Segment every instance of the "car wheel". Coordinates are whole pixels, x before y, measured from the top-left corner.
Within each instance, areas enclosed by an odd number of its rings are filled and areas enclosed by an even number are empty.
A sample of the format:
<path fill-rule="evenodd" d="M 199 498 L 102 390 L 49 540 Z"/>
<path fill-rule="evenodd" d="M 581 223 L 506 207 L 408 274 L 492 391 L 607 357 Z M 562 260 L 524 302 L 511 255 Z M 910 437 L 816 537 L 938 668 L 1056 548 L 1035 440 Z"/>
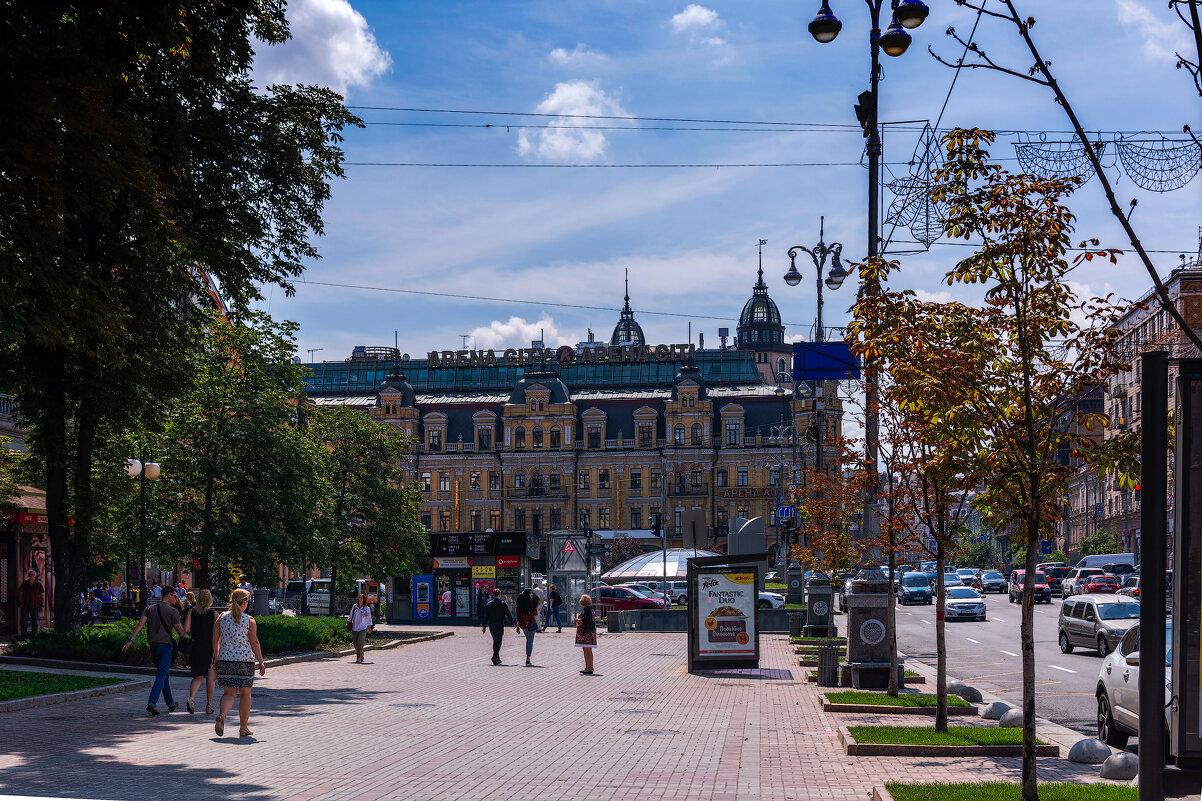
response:
<path fill-rule="evenodd" d="M 1098 738 L 1110 746 L 1121 749 L 1125 748 L 1129 739 L 1129 735 L 1118 730 L 1113 717 L 1107 696 L 1103 693 L 1098 696 L 1097 722 Z"/>
<path fill-rule="evenodd" d="M 680 595 L 677 600 L 680 605 L 685 606 L 688 604 L 687 597 L 683 595 Z"/>
<path fill-rule="evenodd" d="M 759 608 L 763 609 L 767 608 L 771 608 L 771 602 L 764 600 L 760 600 L 758 604 Z"/>
<path fill-rule="evenodd" d="M 1104 635 L 1099 634 L 1097 640 L 1097 652 L 1100 657 L 1104 658 L 1109 654 L 1111 650 L 1107 641 Z"/>
<path fill-rule="evenodd" d="M 1066 632 L 1061 631 L 1058 640 L 1060 649 L 1062 653 L 1068 654 L 1073 652 L 1074 647 L 1067 636 Z"/>

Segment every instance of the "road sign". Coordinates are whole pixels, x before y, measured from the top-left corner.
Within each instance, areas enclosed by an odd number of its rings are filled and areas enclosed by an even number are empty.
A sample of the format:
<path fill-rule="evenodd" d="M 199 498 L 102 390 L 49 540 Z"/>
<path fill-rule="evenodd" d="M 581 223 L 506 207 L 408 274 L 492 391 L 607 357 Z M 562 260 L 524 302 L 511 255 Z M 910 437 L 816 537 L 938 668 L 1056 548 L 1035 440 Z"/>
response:
<path fill-rule="evenodd" d="M 790 518 L 794 518 L 796 510 L 794 506 L 780 506 L 777 510 L 777 515 L 778 519 Z"/>
<path fill-rule="evenodd" d="M 1045 555 L 1051 553 L 1053 549 L 1053 542 L 1044 540 L 1040 544 L 1040 552 Z"/>
<path fill-rule="evenodd" d="M 571 540 L 566 540 L 562 549 L 562 553 L 568 553 L 575 552 L 575 548 Z"/>

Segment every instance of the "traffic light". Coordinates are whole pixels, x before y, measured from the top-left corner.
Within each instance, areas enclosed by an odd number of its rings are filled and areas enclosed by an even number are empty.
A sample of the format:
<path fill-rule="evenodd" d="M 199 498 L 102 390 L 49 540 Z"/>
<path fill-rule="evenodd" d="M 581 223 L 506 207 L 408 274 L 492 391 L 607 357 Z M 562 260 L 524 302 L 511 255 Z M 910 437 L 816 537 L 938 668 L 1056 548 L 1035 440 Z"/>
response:
<path fill-rule="evenodd" d="M 858 101 L 854 108 L 857 119 L 861 126 L 865 139 L 869 136 L 870 131 L 876 126 L 876 120 L 872 100 L 872 95 L 871 91 L 865 91 L 858 96 Z"/>

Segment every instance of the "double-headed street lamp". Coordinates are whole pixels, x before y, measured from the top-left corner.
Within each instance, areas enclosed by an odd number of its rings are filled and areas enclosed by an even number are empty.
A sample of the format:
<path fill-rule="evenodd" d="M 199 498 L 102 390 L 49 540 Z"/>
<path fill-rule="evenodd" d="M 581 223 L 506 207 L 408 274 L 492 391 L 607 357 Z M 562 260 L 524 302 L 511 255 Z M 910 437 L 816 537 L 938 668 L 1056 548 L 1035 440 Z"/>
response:
<path fill-rule="evenodd" d="M 891 23 L 883 33 L 880 28 L 881 13 L 885 0 L 866 0 L 871 18 L 870 41 L 870 89 L 860 95 L 855 110 L 867 140 L 868 172 L 868 259 L 870 263 L 879 258 L 879 178 L 882 147 L 878 124 L 878 95 L 881 49 L 892 58 L 904 54 L 911 43 L 911 37 L 907 30 L 919 27 L 929 14 L 929 9 L 922 0 L 890 0 Z M 870 476 L 876 481 L 878 458 L 879 418 L 877 398 L 877 379 L 874 365 L 865 364 L 865 393 L 866 411 L 865 430 L 867 466 Z M 842 23 L 831 11 L 828 0 L 822 0 L 821 9 L 809 25 L 809 31 L 817 42 L 826 43 L 833 41 L 842 28 Z M 871 531 L 875 528 L 874 489 L 865 503 L 864 525 Z M 880 290 L 874 283 L 860 288 L 861 293 L 874 294 Z"/>
<path fill-rule="evenodd" d="M 823 240 L 824 232 L 824 217 L 820 217 L 820 236 L 817 244 L 814 248 L 798 245 L 789 248 L 790 267 L 784 277 L 785 282 L 790 286 L 797 286 L 803 278 L 794 261 L 800 251 L 810 256 L 816 271 L 817 325 L 815 341 L 819 342 L 825 340 L 822 318 L 823 302 L 823 283 L 831 290 L 839 289 L 849 274 L 839 258 L 844 245 L 836 242 L 826 245 Z M 823 274 L 829 256 L 832 263 L 824 281 Z"/>
<path fill-rule="evenodd" d="M 146 580 L 146 507 L 145 496 L 147 480 L 157 480 L 161 474 L 161 469 L 158 463 L 131 458 L 126 460 L 125 470 L 129 477 L 138 479 L 139 483 L 140 505 L 140 569 L 139 610 L 143 611 L 146 606 L 147 587 Z"/>

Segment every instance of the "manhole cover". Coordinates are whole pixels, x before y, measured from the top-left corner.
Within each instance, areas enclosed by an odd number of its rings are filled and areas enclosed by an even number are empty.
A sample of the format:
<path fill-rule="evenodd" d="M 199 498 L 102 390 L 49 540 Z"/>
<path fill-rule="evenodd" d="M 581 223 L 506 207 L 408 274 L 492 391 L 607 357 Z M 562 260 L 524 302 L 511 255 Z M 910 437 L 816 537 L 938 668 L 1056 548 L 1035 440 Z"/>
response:
<path fill-rule="evenodd" d="M 395 703 L 390 706 L 400 708 L 423 708 L 436 706 L 431 703 Z"/>
<path fill-rule="evenodd" d="M 629 703 L 648 702 L 653 699 L 626 695 L 620 695 L 606 699 L 614 702 Z"/>
<path fill-rule="evenodd" d="M 657 736 L 679 734 L 682 732 L 675 730 L 647 729 L 632 729 L 624 731 L 627 734 Z"/>
<path fill-rule="evenodd" d="M 622 709 L 615 710 L 616 713 L 621 714 L 656 714 L 656 712 L 652 710 L 632 708 Z"/>

